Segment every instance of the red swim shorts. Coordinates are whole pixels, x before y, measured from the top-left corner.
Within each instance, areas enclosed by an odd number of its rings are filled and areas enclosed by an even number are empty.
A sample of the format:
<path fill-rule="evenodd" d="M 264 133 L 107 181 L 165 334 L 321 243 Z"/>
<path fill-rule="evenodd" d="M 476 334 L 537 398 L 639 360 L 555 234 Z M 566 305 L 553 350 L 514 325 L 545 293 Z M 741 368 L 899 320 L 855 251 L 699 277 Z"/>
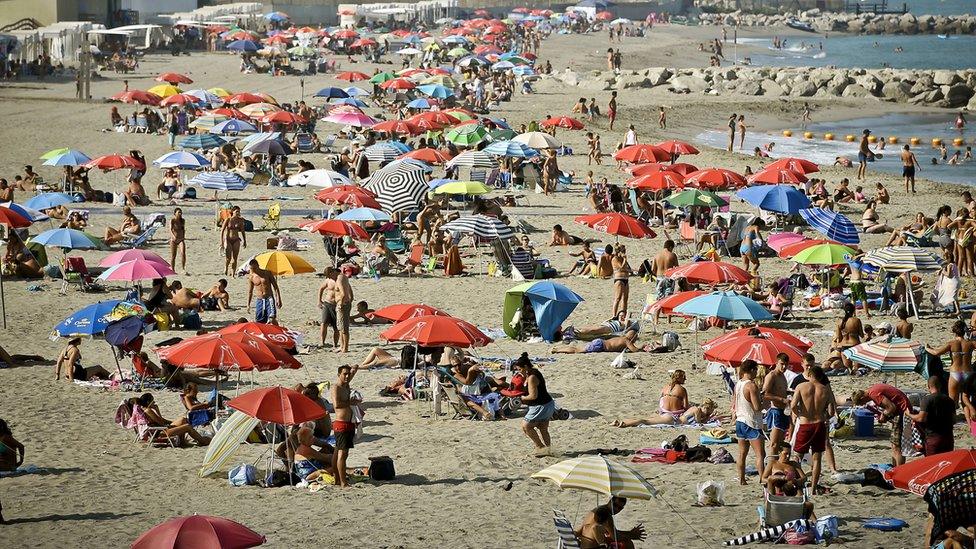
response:
<path fill-rule="evenodd" d="M 336 420 L 332 422 L 332 428 L 335 433 L 351 432 L 355 432 L 355 424 L 351 422 Z"/>
<path fill-rule="evenodd" d="M 809 450 L 815 453 L 824 451 L 826 447 L 827 433 L 827 426 L 823 421 L 816 423 L 808 423 L 798 424 L 794 439 L 793 448 L 798 454 L 803 455 Z"/>

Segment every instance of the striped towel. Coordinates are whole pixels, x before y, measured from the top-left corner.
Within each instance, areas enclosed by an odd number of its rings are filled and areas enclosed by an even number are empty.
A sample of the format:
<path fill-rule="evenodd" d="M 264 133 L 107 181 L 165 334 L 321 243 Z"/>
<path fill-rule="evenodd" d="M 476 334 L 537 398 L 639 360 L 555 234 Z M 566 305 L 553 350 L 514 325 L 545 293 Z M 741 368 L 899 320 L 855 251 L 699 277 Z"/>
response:
<path fill-rule="evenodd" d="M 789 529 L 799 525 L 810 526 L 809 521 L 805 519 L 797 519 L 778 526 L 766 528 L 745 536 L 726 541 L 724 546 L 739 546 L 744 545 L 758 541 L 764 541 L 773 539 L 777 539 L 785 533 Z"/>

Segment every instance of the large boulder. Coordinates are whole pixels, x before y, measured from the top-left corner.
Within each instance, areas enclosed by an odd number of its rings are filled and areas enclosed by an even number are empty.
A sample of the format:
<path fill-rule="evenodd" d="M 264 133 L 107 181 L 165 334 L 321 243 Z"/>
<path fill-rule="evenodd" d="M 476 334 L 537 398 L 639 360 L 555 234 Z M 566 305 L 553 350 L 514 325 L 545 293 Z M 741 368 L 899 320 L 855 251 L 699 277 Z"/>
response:
<path fill-rule="evenodd" d="M 932 104 L 942 100 L 944 96 L 940 88 L 937 88 L 932 90 L 915 96 L 908 102 L 915 104 Z"/>
<path fill-rule="evenodd" d="M 882 86 L 882 82 L 878 78 L 871 74 L 864 74 L 854 78 L 854 83 L 860 86 L 866 90 L 872 95 L 877 95 Z"/>
<path fill-rule="evenodd" d="M 747 80 L 742 80 L 737 87 L 737 92 L 743 95 L 755 96 L 760 94 L 762 90 L 758 81 L 754 79 Z"/>
<path fill-rule="evenodd" d="M 645 74 L 649 81 L 651 86 L 656 86 L 666 84 L 673 74 L 668 68 L 651 68 L 646 71 Z"/>
<path fill-rule="evenodd" d="M 762 90 L 762 96 L 779 97 L 787 94 L 786 90 L 779 84 L 776 81 L 767 79 L 762 81 L 760 85 Z"/>
<path fill-rule="evenodd" d="M 961 107 L 968 104 L 969 100 L 973 97 L 976 92 L 964 84 L 957 84 L 955 85 L 941 88 L 948 107 L 954 108 Z"/>
<path fill-rule="evenodd" d="M 962 79 L 955 71 L 943 70 L 939 70 L 933 72 L 933 81 L 935 85 L 942 86 L 950 86 L 958 83 L 962 81 Z"/>
<path fill-rule="evenodd" d="M 909 100 L 913 95 L 911 92 L 912 86 L 908 83 L 904 81 L 897 82 L 895 81 L 889 81 L 882 86 L 881 93 L 883 97 L 892 99 L 899 102 L 904 102 Z"/>
<path fill-rule="evenodd" d="M 616 89 L 634 89 L 647 88 L 651 87 L 651 81 L 645 76 L 639 74 L 637 75 L 624 75 L 619 77 L 616 81 Z"/>
<path fill-rule="evenodd" d="M 842 97 L 853 97 L 857 98 L 866 97 L 873 97 L 872 93 L 861 85 L 859 84 L 851 84 L 844 88 L 842 93 Z"/>
<path fill-rule="evenodd" d="M 900 31 L 906 34 L 914 34 L 918 32 L 918 20 L 912 13 L 906 13 L 899 18 L 898 25 Z"/>
<path fill-rule="evenodd" d="M 703 79 L 705 78 L 687 75 L 689 76 L 679 76 L 671 79 L 669 87 L 670 90 L 676 93 L 700 93 L 705 91 L 708 87 L 708 82 Z"/>
<path fill-rule="evenodd" d="M 974 95 L 970 100 L 967 106 L 966 107 L 967 110 L 972 111 L 976 111 L 976 95 Z"/>
<path fill-rule="evenodd" d="M 794 81 L 792 88 L 792 96 L 809 97 L 814 95 L 818 90 L 818 86 L 811 82 L 806 80 Z"/>

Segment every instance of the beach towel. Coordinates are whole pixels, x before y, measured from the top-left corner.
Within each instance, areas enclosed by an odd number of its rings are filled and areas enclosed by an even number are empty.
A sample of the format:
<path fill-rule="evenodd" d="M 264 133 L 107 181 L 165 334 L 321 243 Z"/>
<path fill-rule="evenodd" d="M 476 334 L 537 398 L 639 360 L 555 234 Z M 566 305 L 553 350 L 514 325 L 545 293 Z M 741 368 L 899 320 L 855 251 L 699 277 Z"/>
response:
<path fill-rule="evenodd" d="M 5 477 L 12 477 L 33 474 L 42 474 L 47 471 L 45 468 L 41 468 L 35 465 L 23 465 L 12 471 L 0 471 L 0 478 Z"/>
<path fill-rule="evenodd" d="M 721 423 L 717 420 L 713 420 L 703 424 L 699 424 L 693 420 L 687 424 L 672 424 L 650 425 L 640 425 L 639 428 L 656 428 L 660 429 L 679 428 L 689 428 L 712 429 L 721 427 Z"/>
<path fill-rule="evenodd" d="M 733 442 L 731 434 L 721 438 L 717 438 L 709 435 L 704 432 L 700 434 L 700 444 L 708 445 L 729 444 Z"/>
<path fill-rule="evenodd" d="M 766 528 L 750 534 L 729 540 L 724 543 L 725 546 L 740 546 L 759 541 L 765 541 L 780 538 L 788 529 L 800 526 L 809 528 L 809 521 L 805 519 L 797 519 L 778 526 Z"/>

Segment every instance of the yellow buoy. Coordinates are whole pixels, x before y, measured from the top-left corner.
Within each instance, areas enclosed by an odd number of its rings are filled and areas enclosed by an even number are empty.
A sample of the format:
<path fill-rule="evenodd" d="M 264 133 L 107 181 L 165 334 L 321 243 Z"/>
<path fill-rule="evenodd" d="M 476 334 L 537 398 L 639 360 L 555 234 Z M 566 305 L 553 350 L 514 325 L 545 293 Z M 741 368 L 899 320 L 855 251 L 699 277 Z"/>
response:
<path fill-rule="evenodd" d="M 833 133 L 827 133 L 824 135 L 824 139 L 828 141 L 833 141 L 835 137 Z"/>
<path fill-rule="evenodd" d="M 791 130 L 784 130 L 781 134 L 785 137 L 792 137 L 793 133 Z"/>
<path fill-rule="evenodd" d="M 874 135 L 869 135 L 868 138 L 868 142 L 871 143 L 876 143 L 877 141 L 877 137 Z"/>
<path fill-rule="evenodd" d="M 804 132 L 803 137 L 806 139 L 812 139 L 814 136 L 813 132 Z"/>
<path fill-rule="evenodd" d="M 961 138 L 955 138 L 953 141 L 953 145 L 956 146 L 962 146 L 966 144 L 965 139 Z"/>
<path fill-rule="evenodd" d="M 855 142 L 856 140 L 855 136 L 849 134 L 845 136 L 845 140 L 848 142 Z"/>
<path fill-rule="evenodd" d="M 933 138 L 931 142 L 932 146 L 936 148 L 941 146 L 943 143 L 942 139 L 937 138 Z"/>
<path fill-rule="evenodd" d="M 921 139 L 917 137 L 911 137 L 910 140 L 911 145 L 918 145 L 921 143 Z"/>
<path fill-rule="evenodd" d="M 888 143 L 891 144 L 896 144 L 899 142 L 899 138 L 896 136 L 890 136 L 888 139 Z"/>

